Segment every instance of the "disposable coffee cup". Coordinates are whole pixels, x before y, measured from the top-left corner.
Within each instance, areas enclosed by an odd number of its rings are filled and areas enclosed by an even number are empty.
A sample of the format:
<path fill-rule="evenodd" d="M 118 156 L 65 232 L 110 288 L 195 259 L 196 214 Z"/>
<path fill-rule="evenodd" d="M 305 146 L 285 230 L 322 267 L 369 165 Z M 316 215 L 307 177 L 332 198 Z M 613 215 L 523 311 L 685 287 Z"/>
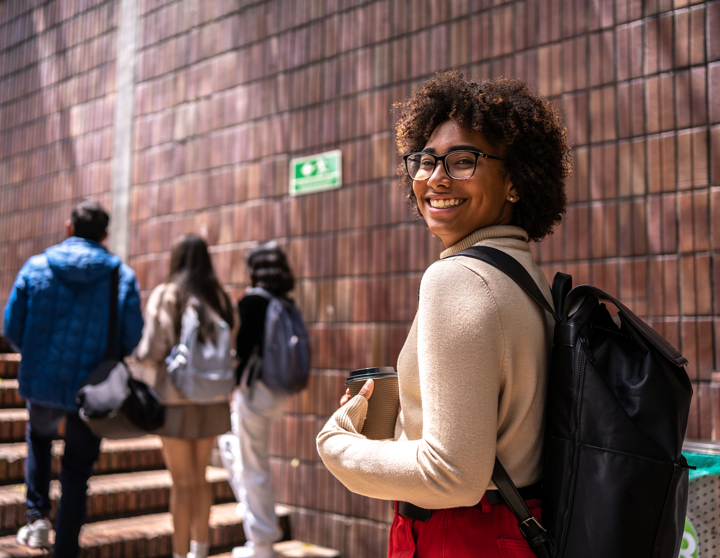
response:
<path fill-rule="evenodd" d="M 394 436 L 399 404 L 398 375 L 392 367 L 372 367 L 352 371 L 346 382 L 352 396 L 357 395 L 367 380 L 372 379 L 374 383 L 374 388 L 371 396 L 368 401 L 368 407 L 367 416 L 361 432 L 365 436 L 370 439 L 379 440 L 392 439 Z"/>

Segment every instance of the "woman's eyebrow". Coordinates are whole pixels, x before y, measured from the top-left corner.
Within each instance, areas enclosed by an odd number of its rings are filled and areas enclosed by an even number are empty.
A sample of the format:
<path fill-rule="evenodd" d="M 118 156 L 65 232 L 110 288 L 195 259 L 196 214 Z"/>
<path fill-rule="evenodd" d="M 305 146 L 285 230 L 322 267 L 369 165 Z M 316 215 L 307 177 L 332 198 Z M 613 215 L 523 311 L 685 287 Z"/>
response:
<path fill-rule="evenodd" d="M 475 146 L 463 144 L 458 145 L 454 145 L 449 147 L 448 152 L 461 150 L 478 151 L 483 152 Z M 427 153 L 436 153 L 436 149 L 432 147 L 426 147 L 421 151 Z"/>

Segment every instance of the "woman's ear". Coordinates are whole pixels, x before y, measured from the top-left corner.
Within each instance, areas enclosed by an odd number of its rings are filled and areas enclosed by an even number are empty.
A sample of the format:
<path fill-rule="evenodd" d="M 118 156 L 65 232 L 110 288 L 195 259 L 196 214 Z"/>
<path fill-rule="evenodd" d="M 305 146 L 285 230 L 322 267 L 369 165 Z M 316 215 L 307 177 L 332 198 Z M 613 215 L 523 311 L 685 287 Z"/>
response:
<path fill-rule="evenodd" d="M 506 177 L 506 200 L 512 203 L 516 203 L 519 200 L 519 196 L 516 189 L 514 185 L 511 181 L 508 174 Z"/>

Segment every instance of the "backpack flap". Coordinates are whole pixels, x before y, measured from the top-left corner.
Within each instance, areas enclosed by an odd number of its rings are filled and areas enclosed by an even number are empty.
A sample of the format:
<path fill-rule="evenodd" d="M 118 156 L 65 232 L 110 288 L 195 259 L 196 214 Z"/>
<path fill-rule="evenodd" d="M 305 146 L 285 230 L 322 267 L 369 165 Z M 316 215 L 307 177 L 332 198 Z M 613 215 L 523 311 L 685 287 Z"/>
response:
<path fill-rule="evenodd" d="M 565 303 L 569 306 L 579 297 L 590 295 L 595 299 L 609 301 L 617 307 L 621 323 L 619 330 L 611 320 L 606 308 L 594 315 L 589 327 L 602 331 L 588 336 L 597 340 L 596 345 L 603 338 L 607 339 L 608 355 L 603 354 L 602 346 L 593 347 L 591 342 L 587 349 L 600 361 L 594 369 L 602 371 L 600 375 L 634 425 L 651 439 L 668 461 L 676 462 L 680 457 L 688 419 L 693 389 L 683 366 L 688 362 L 675 348 L 619 301 L 601 290 L 591 286 L 583 285 L 572 290 Z M 616 440 L 624 437 L 616 434 Z"/>
<path fill-rule="evenodd" d="M 575 300 L 580 297 L 588 294 L 592 294 L 597 298 L 601 300 L 607 300 L 613 303 L 617 307 L 619 314 L 632 324 L 655 348 L 676 366 L 684 366 L 688 364 L 687 360 L 666 340 L 659 334 L 631 311 L 624 305 L 616 299 L 598 288 L 588 285 L 581 285 L 570 291 L 565 301 L 565 308 L 571 308 Z"/>

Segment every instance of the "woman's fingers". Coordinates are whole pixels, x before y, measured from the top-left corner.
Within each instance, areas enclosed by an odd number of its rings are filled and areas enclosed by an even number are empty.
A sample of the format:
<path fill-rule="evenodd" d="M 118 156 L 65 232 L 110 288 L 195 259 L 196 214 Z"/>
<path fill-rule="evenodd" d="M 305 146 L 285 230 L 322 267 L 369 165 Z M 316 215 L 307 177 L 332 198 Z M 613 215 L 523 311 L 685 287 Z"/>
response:
<path fill-rule="evenodd" d="M 371 397 L 374 387 L 374 381 L 371 379 L 366 381 L 366 382 L 360 390 L 358 394 L 368 399 Z"/>
<path fill-rule="evenodd" d="M 371 379 L 366 381 L 366 382 L 360 390 L 358 394 L 368 399 L 371 397 L 374 387 L 374 383 L 372 379 Z M 352 397 L 348 388 L 345 393 L 342 397 L 340 401 L 340 407 L 344 406 Z"/>

